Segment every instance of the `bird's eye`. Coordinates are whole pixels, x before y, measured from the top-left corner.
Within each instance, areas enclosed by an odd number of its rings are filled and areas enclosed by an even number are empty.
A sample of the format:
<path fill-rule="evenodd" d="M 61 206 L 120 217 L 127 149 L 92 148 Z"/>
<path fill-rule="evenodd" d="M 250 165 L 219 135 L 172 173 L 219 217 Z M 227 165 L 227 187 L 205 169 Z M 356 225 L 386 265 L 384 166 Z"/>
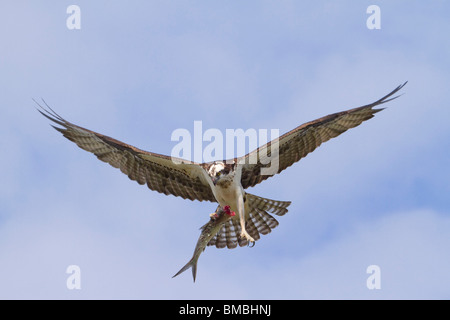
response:
<path fill-rule="evenodd" d="M 218 178 L 221 174 L 221 172 L 217 172 L 216 175 Z"/>

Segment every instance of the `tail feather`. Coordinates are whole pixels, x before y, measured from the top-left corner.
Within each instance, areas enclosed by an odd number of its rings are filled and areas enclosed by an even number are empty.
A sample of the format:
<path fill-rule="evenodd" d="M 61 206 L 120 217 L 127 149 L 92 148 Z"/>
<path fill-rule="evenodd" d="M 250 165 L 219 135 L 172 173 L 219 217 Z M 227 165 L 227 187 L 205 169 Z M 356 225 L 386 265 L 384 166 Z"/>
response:
<path fill-rule="evenodd" d="M 287 207 L 291 204 L 291 201 L 281 201 L 264 198 L 247 193 L 246 196 L 249 203 L 250 207 L 261 210 L 281 216 L 287 213 L 288 211 Z"/>
<path fill-rule="evenodd" d="M 264 210 L 256 209 L 252 212 L 252 220 L 254 220 L 254 223 L 257 227 L 257 231 L 262 234 L 264 235 L 270 233 L 272 229 L 274 229 L 279 224 L 277 220 L 272 216 Z"/>
<path fill-rule="evenodd" d="M 265 235 L 271 232 L 279 223 L 270 213 L 272 213 L 280 216 L 285 214 L 288 211 L 287 208 L 291 203 L 290 201 L 278 201 L 260 197 L 247 193 L 246 196 L 246 210 L 248 215 L 246 219 L 246 229 L 250 236 L 256 241 L 260 239 L 260 234 Z M 208 246 L 215 246 L 218 248 L 222 248 L 226 247 L 230 249 L 236 248 L 238 244 L 240 247 L 248 245 L 248 241 L 244 238 L 240 238 L 241 229 L 240 222 L 236 219 L 231 219 L 225 223 L 225 224 L 217 234 L 208 242 Z"/>
<path fill-rule="evenodd" d="M 199 260 L 194 260 L 194 258 L 192 258 L 189 262 L 176 273 L 172 278 L 173 278 L 179 275 L 190 268 L 192 268 L 193 281 L 195 282 L 196 278 L 197 268 L 197 261 Z"/>

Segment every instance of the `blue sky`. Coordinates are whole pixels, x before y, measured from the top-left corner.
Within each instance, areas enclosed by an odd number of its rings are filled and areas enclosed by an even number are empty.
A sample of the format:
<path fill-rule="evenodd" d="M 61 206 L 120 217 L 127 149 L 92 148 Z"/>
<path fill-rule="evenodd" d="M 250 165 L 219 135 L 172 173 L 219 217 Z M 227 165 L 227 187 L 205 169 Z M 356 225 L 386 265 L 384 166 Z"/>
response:
<path fill-rule="evenodd" d="M 387 299 L 450 298 L 450 186 L 450 138 L 448 89 L 450 84 L 449 4 L 441 0 L 426 4 L 421 1 L 319 1 L 302 3 L 298 1 L 133 1 L 57 1 L 2 1 L 0 5 L 0 66 L 2 173 L 0 188 L 0 298 L 56 299 L 309 299 Z M 36 110 L 32 98 L 44 98 L 57 112 L 70 121 L 149 151 L 169 154 L 176 143 L 169 140 L 175 128 L 193 129 L 194 120 L 201 120 L 204 128 L 279 129 L 281 134 L 305 122 L 332 113 L 372 102 L 408 79 L 403 96 L 387 105 L 375 118 L 329 142 L 287 170 L 248 191 L 264 197 L 293 201 L 288 214 L 278 218 L 280 225 L 252 248 L 224 249 L 207 248 L 199 260 L 197 282 L 193 285 L 190 273 L 171 278 L 190 258 L 200 232 L 215 204 L 188 201 L 150 191 L 60 136 Z M 81 9 L 81 30 L 70 30 L 66 27 L 67 7 L 76 3 Z M 81 290 L 67 290 L 66 267 L 77 264 L 81 270 Z M 381 30 L 368 30 L 366 8 L 375 3 L 381 8 Z M 381 289 L 369 290 L 366 285 L 368 265 L 379 265 L 381 272 Z"/>

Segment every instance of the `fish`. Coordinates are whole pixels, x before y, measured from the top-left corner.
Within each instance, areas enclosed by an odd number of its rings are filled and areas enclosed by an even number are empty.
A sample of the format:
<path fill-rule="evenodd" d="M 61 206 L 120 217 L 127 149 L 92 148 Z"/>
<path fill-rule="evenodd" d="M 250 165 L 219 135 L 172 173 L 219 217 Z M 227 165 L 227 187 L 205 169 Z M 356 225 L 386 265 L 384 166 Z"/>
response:
<path fill-rule="evenodd" d="M 195 247 L 193 256 L 192 257 L 185 266 L 180 269 L 172 278 L 177 276 L 190 268 L 192 268 L 193 281 L 195 282 L 196 278 L 197 268 L 197 263 L 199 258 L 201 254 L 205 249 L 210 240 L 218 233 L 226 222 L 234 216 L 235 216 L 235 212 L 230 210 L 230 206 L 223 206 L 225 207 L 218 206 L 215 212 L 210 215 L 210 221 L 200 228 L 201 232 L 200 236 Z"/>

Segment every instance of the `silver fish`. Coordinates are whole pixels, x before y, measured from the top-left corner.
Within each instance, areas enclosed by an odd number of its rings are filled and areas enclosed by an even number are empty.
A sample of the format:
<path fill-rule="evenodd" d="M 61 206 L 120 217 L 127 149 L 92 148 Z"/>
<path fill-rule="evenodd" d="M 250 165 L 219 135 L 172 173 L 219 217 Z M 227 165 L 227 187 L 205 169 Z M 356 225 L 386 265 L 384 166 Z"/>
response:
<path fill-rule="evenodd" d="M 205 249 L 210 240 L 218 233 L 226 221 L 230 219 L 235 216 L 235 212 L 230 211 L 229 205 L 222 208 L 219 205 L 214 214 L 210 215 L 211 218 L 209 222 L 204 225 L 201 229 L 202 231 L 200 236 L 195 247 L 193 256 L 185 266 L 172 277 L 173 278 L 177 276 L 192 267 L 192 273 L 194 282 L 195 282 L 197 270 L 197 263 L 199 258 L 201 254 Z"/>

